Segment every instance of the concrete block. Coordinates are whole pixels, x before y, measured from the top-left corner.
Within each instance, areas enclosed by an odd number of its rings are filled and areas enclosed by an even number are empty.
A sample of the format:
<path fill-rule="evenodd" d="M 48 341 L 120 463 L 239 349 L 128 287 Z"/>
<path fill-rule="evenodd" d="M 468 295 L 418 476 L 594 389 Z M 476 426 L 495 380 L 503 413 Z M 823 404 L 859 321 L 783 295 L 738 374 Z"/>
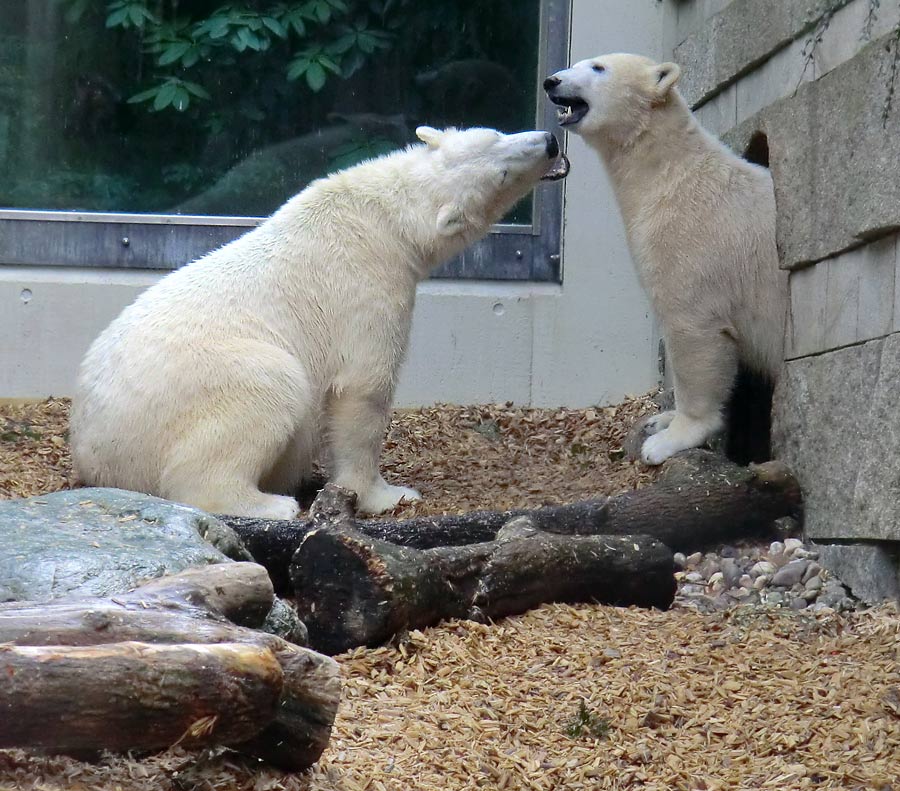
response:
<path fill-rule="evenodd" d="M 868 604 L 876 604 L 889 599 L 900 600 L 900 543 L 890 542 L 856 544 L 814 544 L 818 551 L 820 564 L 846 585 L 855 597 Z"/>
<path fill-rule="evenodd" d="M 819 540 L 900 540 L 900 422 L 897 418 L 897 393 L 900 388 L 900 333 L 885 338 L 810 357 L 787 362 L 776 389 L 773 413 L 773 443 L 777 456 L 793 469 L 805 493 L 805 530 L 810 537 Z"/>
<path fill-rule="evenodd" d="M 820 79 L 801 86 L 796 95 L 780 100 L 734 130 L 727 142 L 737 146 L 756 129 L 767 133 L 778 208 L 777 238 L 784 268 L 793 269 L 839 254 L 866 241 L 888 235 L 900 228 L 900 102 L 895 100 L 889 113 L 884 114 L 893 60 L 892 35 L 867 45 L 857 56 Z"/>
<path fill-rule="evenodd" d="M 828 271 L 827 265 L 821 264 L 791 273 L 790 280 L 791 306 L 787 353 L 788 358 L 800 357 L 820 352 L 824 349 Z"/>
<path fill-rule="evenodd" d="M 737 122 L 737 86 L 733 85 L 711 99 L 696 110 L 695 115 L 705 129 L 717 136 L 721 136 L 725 132 L 733 128 Z"/>
<path fill-rule="evenodd" d="M 867 0 L 854 0 L 834 14 L 813 52 L 817 77 L 821 77 L 855 56 L 869 41 L 883 37 L 900 23 L 900 5 L 888 2 L 882 2 L 874 14 L 870 15 L 871 3 Z"/>
<path fill-rule="evenodd" d="M 833 349 L 854 343 L 857 339 L 858 306 L 860 285 L 861 254 L 857 249 L 846 254 L 821 263 L 813 268 L 827 268 L 827 279 L 823 349 Z"/>
<path fill-rule="evenodd" d="M 864 341 L 884 336 L 890 333 L 894 327 L 895 315 L 894 302 L 897 297 L 896 286 L 900 281 L 897 277 L 897 235 L 892 235 L 859 248 L 860 264 L 858 284 L 858 298 L 857 341 Z"/>
<path fill-rule="evenodd" d="M 684 69 L 681 90 L 690 105 L 697 106 L 766 60 L 786 45 L 802 36 L 804 32 L 812 30 L 828 9 L 845 5 L 849 0 L 733 0 L 675 48 L 674 58 Z"/>
<path fill-rule="evenodd" d="M 741 122 L 775 102 L 794 93 L 802 83 L 816 79 L 815 65 L 807 53 L 805 40 L 799 39 L 786 45 L 758 68 L 752 71 L 736 83 L 737 94 L 736 122 Z"/>

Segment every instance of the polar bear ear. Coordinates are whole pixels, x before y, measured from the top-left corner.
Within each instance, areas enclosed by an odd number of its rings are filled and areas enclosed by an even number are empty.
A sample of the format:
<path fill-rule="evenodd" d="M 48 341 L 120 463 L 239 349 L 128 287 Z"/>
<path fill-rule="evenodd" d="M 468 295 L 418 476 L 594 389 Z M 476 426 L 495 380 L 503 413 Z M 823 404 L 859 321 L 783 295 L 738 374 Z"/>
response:
<path fill-rule="evenodd" d="M 465 218 L 463 213 L 458 206 L 451 204 L 446 204 L 439 210 L 437 220 L 437 230 L 440 235 L 445 236 L 452 236 L 462 232 L 465 228 Z"/>
<path fill-rule="evenodd" d="M 416 129 L 416 135 L 419 140 L 427 144 L 429 148 L 435 149 L 439 147 L 441 139 L 443 135 L 441 131 L 429 126 L 421 126 Z"/>
<path fill-rule="evenodd" d="M 665 100 L 673 87 L 675 86 L 679 79 L 681 74 L 681 68 L 675 63 L 671 62 L 667 62 L 658 65 L 654 68 L 653 75 L 655 82 L 655 89 L 660 100 Z"/>

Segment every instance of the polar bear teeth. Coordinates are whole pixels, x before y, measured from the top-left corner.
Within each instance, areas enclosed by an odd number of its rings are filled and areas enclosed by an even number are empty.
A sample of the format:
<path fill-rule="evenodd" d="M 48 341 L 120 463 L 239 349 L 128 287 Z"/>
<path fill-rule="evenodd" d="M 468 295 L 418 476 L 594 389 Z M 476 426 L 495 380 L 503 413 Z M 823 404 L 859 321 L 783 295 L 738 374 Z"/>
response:
<path fill-rule="evenodd" d="M 567 120 L 572 117 L 573 113 L 571 106 L 565 106 L 558 109 L 558 118 L 561 122 Z"/>

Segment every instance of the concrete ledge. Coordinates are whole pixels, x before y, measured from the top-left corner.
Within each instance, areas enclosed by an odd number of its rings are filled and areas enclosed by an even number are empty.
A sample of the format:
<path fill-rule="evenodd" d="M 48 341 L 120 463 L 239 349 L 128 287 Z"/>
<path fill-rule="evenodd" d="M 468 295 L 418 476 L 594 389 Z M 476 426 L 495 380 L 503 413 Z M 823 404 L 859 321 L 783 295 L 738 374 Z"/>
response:
<path fill-rule="evenodd" d="M 710 18 L 702 28 L 674 48 L 674 59 L 683 67 L 684 75 L 681 84 L 681 91 L 691 106 L 699 105 L 750 71 L 785 46 L 813 28 L 828 10 L 835 10 L 847 4 L 851 0 L 734 0 L 719 13 Z"/>
<path fill-rule="evenodd" d="M 794 96 L 781 99 L 724 135 L 724 141 L 741 153 L 754 132 L 761 131 L 767 135 L 778 210 L 778 243 L 784 269 L 796 269 L 838 254 L 900 229 L 900 90 L 885 118 L 895 42 L 893 33 L 866 46 L 859 54 L 817 81 L 803 84 Z"/>
<path fill-rule="evenodd" d="M 900 541 L 900 422 L 897 418 L 897 393 L 900 389 L 900 332 L 886 337 L 824 354 L 787 362 L 776 390 L 773 414 L 773 443 L 777 456 L 792 467 L 805 493 L 805 523 L 807 535 L 816 540 L 869 540 Z"/>

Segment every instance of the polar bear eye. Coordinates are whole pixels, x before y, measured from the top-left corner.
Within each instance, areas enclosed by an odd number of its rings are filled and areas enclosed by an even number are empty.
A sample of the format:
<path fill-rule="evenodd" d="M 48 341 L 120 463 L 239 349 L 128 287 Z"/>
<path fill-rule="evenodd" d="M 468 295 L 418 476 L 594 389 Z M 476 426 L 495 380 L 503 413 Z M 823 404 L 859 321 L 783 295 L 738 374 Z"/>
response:
<path fill-rule="evenodd" d="M 593 71 L 598 73 L 602 73 L 606 70 L 605 66 L 604 66 L 600 64 L 594 64 L 592 67 Z"/>

